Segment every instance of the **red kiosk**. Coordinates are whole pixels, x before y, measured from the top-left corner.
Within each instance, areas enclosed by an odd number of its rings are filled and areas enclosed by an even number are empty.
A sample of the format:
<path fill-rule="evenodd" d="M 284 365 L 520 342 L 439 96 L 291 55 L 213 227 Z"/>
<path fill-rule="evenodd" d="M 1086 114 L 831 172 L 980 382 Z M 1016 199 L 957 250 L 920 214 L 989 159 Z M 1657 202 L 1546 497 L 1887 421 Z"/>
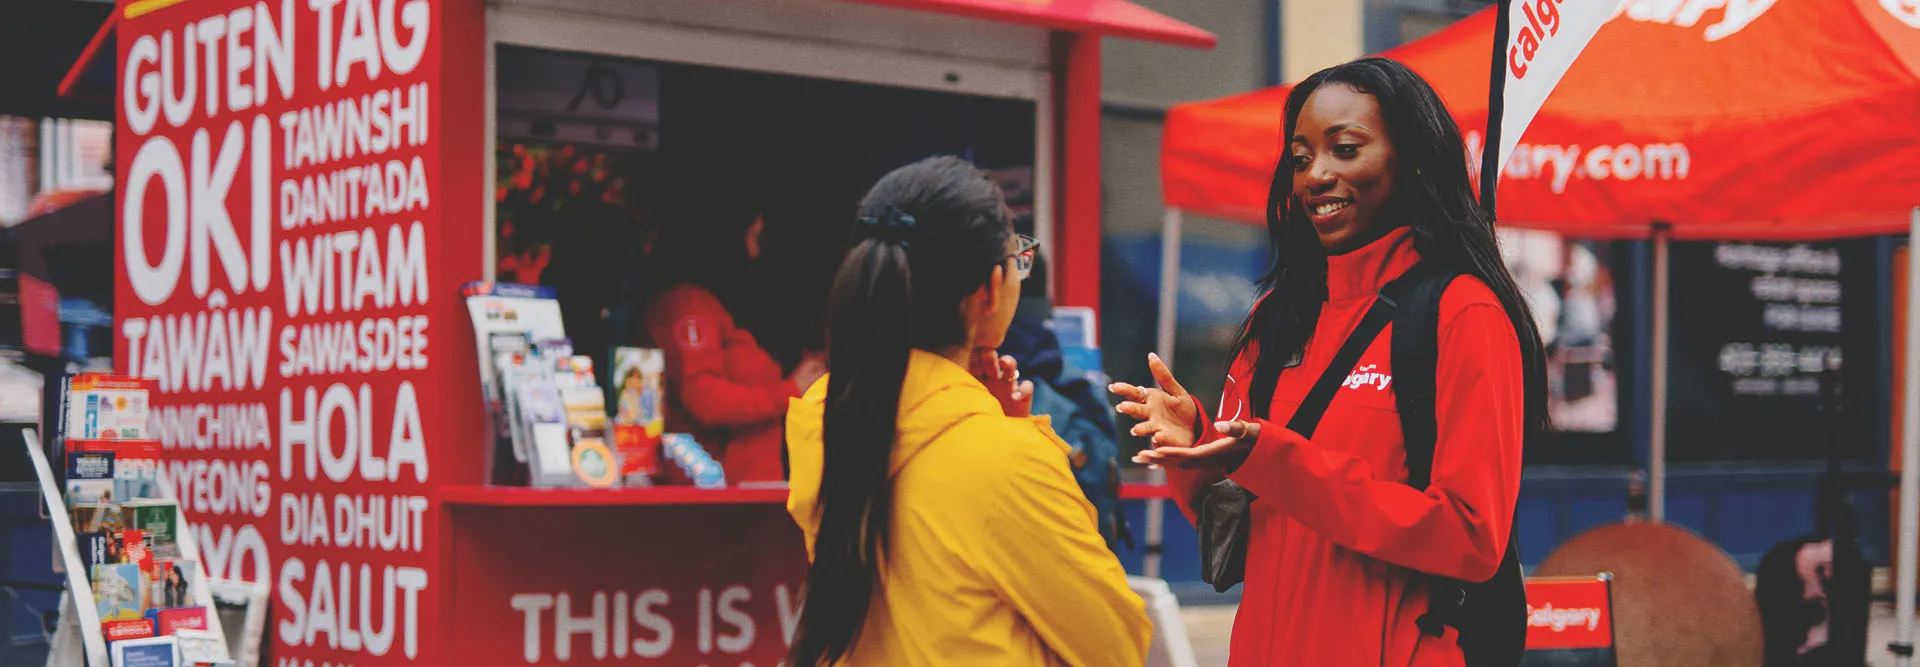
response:
<path fill-rule="evenodd" d="M 785 653 L 805 560 L 780 489 L 553 490 L 486 486 L 482 455 L 489 438 L 462 284 L 494 278 L 497 60 L 505 47 L 558 51 L 1031 102 L 1035 229 L 1051 249 L 1059 305 L 1098 307 L 1100 37 L 1112 36 L 1210 48 L 1214 36 L 1121 0 L 795 0 L 618 2 L 614 0 L 122 0 L 86 57 L 112 39 L 116 49 L 116 350 L 119 372 L 157 380 L 156 412 L 174 482 L 213 577 L 266 582 L 273 590 L 266 640 L 273 665 L 554 664 L 584 659 L 615 664 L 775 665 Z"/>

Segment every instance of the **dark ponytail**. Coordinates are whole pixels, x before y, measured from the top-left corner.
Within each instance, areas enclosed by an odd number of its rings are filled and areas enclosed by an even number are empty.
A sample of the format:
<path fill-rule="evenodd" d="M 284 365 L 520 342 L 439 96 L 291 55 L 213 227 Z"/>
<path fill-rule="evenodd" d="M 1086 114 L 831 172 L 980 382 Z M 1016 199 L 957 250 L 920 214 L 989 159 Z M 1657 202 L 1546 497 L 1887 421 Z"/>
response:
<path fill-rule="evenodd" d="M 968 334 L 960 303 L 990 280 L 993 267 L 1006 264 L 1011 229 L 1002 194 L 986 175 L 960 159 L 937 156 L 903 167 L 882 178 L 862 201 L 855 243 L 839 267 L 828 303 L 828 390 L 824 418 L 824 465 L 818 505 L 819 529 L 801 617 L 790 655 L 791 665 L 807 667 L 834 663 L 850 654 L 868 614 L 888 540 L 892 508 L 891 458 L 897 430 L 901 392 L 912 350 L 941 350 L 966 343 Z"/>

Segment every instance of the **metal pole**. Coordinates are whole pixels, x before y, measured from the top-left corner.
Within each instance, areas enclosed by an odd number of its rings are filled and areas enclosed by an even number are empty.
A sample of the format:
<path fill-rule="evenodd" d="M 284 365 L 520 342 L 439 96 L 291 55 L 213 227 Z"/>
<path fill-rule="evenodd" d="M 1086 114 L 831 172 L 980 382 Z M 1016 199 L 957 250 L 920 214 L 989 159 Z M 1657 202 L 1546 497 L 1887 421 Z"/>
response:
<path fill-rule="evenodd" d="M 1895 664 L 1899 667 L 1909 667 L 1912 663 L 1912 654 L 1916 599 L 1916 561 L 1920 559 L 1920 399 L 1920 339 L 1920 323 L 1915 319 L 1920 310 L 1920 266 L 1915 266 L 1920 250 L 1920 207 L 1911 212 L 1907 273 L 1907 299 L 1905 355 L 1905 386 L 1901 407 L 1904 415 L 1902 441 L 1902 463 L 1900 479 L 1900 520 L 1897 546 L 1898 570 L 1896 597 L 1896 640 L 1892 647 L 1896 655 Z"/>
<path fill-rule="evenodd" d="M 1157 323 L 1156 352 L 1161 359 L 1171 367 L 1174 362 L 1181 255 L 1183 214 L 1178 208 L 1168 208 L 1164 214 L 1163 229 L 1159 305 Z M 1155 497 L 1146 502 L 1146 546 L 1141 574 L 1148 578 L 1159 578 L 1164 527 L 1164 499 Z M 1154 484 L 1166 484 L 1165 471 L 1158 468 L 1149 469 L 1149 481 Z"/>
<path fill-rule="evenodd" d="M 1183 217 L 1182 211 L 1176 208 L 1168 208 L 1163 216 L 1163 229 L 1159 302 L 1160 307 L 1157 316 L 1156 353 L 1171 367 L 1174 361 L 1180 273 Z"/>
<path fill-rule="evenodd" d="M 1653 229 L 1654 257 L 1651 358 L 1650 452 L 1648 490 L 1649 518 L 1654 523 L 1663 523 L 1665 518 L 1666 482 L 1666 429 L 1668 380 L 1670 248 L 1670 228 L 1664 224 L 1656 224 Z"/>

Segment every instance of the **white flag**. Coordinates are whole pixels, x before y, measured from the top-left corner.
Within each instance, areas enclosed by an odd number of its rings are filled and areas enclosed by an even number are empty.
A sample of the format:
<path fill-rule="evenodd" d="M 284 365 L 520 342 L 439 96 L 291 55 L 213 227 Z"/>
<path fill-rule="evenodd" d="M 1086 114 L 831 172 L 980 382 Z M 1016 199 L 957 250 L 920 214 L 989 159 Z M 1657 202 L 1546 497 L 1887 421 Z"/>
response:
<path fill-rule="evenodd" d="M 1497 55 L 1505 61 L 1505 79 L 1497 163 L 1502 171 L 1526 129 L 1553 89 L 1599 29 L 1616 15 L 1623 0 L 1501 0 L 1504 4 L 1499 10 L 1507 13 L 1508 33 L 1505 53 Z"/>

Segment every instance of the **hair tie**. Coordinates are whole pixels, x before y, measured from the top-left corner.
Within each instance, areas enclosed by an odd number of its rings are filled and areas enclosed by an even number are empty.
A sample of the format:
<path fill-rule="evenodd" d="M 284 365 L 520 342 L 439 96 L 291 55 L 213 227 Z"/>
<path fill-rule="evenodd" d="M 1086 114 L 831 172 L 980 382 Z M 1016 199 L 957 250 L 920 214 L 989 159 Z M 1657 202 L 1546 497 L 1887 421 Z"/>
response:
<path fill-rule="evenodd" d="M 906 213 L 895 207 L 889 206 L 884 214 L 878 217 L 862 217 L 857 219 L 856 234 L 858 238 L 866 239 L 871 238 L 898 245 L 904 249 L 910 245 L 910 237 L 917 220 L 910 214 Z"/>

